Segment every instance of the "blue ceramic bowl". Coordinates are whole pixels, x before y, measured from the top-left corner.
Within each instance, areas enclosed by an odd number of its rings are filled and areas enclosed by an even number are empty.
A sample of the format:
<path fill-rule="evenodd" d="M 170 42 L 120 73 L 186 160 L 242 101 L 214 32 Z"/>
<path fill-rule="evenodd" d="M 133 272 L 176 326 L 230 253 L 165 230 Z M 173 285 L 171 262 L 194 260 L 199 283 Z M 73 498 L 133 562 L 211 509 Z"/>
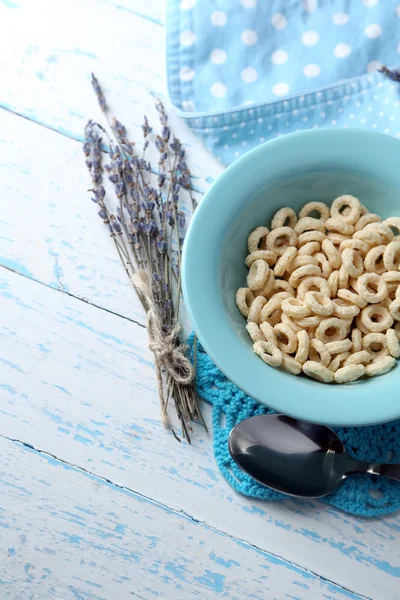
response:
<path fill-rule="evenodd" d="M 283 206 L 289 206 L 297 211 L 308 201 L 321 201 L 330 204 L 338 195 L 351 194 L 359 198 L 369 209 L 384 218 L 400 215 L 400 142 L 394 138 L 372 132 L 351 129 L 325 130 L 320 129 L 286 135 L 261 145 L 246 154 L 225 170 L 207 193 L 197 210 L 188 230 L 183 253 L 183 287 L 186 304 L 196 332 L 205 350 L 224 374 L 251 397 L 275 410 L 300 419 L 331 425 L 353 426 L 380 423 L 400 418 L 400 366 L 385 375 L 346 385 L 326 385 L 304 377 L 298 377 L 268 366 L 252 352 L 252 344 L 245 328 L 246 321 L 235 305 L 235 290 L 245 285 L 247 270 L 244 264 L 247 236 L 257 226 L 269 223 L 274 213 Z"/>

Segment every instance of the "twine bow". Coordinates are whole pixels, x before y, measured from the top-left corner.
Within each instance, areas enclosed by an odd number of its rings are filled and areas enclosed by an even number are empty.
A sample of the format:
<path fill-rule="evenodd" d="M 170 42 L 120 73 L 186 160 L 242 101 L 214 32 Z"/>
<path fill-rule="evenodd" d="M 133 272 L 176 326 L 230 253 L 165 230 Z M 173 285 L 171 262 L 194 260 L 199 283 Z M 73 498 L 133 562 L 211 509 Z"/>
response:
<path fill-rule="evenodd" d="M 179 342 L 180 325 L 176 324 L 170 333 L 166 334 L 163 332 L 161 319 L 158 308 L 153 297 L 150 283 L 147 274 L 142 270 L 135 272 L 133 277 L 133 281 L 138 291 L 142 296 L 147 306 L 147 327 L 149 338 L 149 348 L 153 351 L 159 366 L 164 367 L 176 383 L 182 385 L 189 385 L 193 378 L 193 367 L 189 360 L 185 354 L 186 346 Z"/>

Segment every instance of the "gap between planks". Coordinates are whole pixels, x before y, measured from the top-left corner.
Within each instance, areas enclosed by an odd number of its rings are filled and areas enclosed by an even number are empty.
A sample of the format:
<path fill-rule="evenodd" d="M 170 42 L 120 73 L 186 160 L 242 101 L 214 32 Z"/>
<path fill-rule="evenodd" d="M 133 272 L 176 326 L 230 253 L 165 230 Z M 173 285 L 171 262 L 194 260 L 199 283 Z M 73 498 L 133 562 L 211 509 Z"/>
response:
<path fill-rule="evenodd" d="M 348 588 L 343 587 L 341 584 L 320 575 L 318 573 L 305 568 L 277 554 L 266 551 L 254 544 L 250 543 L 244 539 L 238 538 L 211 525 L 202 520 L 197 519 L 185 511 L 175 509 L 146 495 L 142 494 L 127 486 L 121 485 L 109 479 L 84 468 L 62 459 L 51 453 L 36 447 L 31 444 L 12 438 L 0 433 L 0 438 L 29 450 L 38 455 L 53 459 L 78 473 L 96 480 L 100 485 L 107 484 L 119 489 L 151 504 L 164 511 L 185 519 L 208 530 L 212 531 L 233 541 L 256 551 L 264 556 L 268 556 L 303 572 L 311 575 L 322 581 L 335 586 L 345 593 L 349 593 L 362 600 L 374 600 L 371 598 L 360 594 Z"/>
<path fill-rule="evenodd" d="M 39 280 L 22 273 L 5 265 L 0 265 L 0 269 L 5 269 L 10 272 L 14 274 L 39 284 L 51 290 L 62 293 L 68 296 L 95 308 L 99 310 L 104 311 L 134 324 L 142 328 L 146 329 L 145 325 L 139 322 L 120 313 L 118 313 L 107 308 L 96 304 L 88 300 L 75 295 L 65 290 L 62 285 L 61 281 L 59 282 L 61 287 L 56 288 L 43 282 Z M 133 288 L 132 289 L 133 293 L 136 293 Z"/>

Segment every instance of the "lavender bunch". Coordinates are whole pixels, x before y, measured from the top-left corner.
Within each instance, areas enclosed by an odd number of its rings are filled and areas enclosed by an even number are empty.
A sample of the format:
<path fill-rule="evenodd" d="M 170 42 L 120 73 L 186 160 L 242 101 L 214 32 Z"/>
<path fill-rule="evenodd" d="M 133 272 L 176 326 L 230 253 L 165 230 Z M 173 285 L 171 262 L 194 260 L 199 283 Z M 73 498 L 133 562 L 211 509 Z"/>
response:
<path fill-rule="evenodd" d="M 92 181 L 91 198 L 98 208 L 98 214 L 108 229 L 125 270 L 146 311 L 149 346 L 154 353 L 162 420 L 166 427 L 170 426 L 167 408 L 172 398 L 181 424 L 183 437 L 190 441 L 191 421 L 200 421 L 206 428 L 199 406 L 195 386 L 195 366 L 187 359 L 185 346 L 181 343 L 179 317 L 181 294 L 181 262 L 182 246 L 186 229 L 186 219 L 183 200 L 185 194 L 189 197 L 193 211 L 197 206 L 191 190 L 191 175 L 185 159 L 185 152 L 179 140 L 171 134 L 164 106 L 158 98 L 155 105 L 159 116 L 160 132 L 155 134 L 145 115 L 142 126 L 143 146 L 139 153 L 136 149 L 135 144 L 129 140 L 125 126 L 110 115 L 103 92 L 96 77 L 92 74 L 92 83 L 99 105 L 107 120 L 110 131 L 90 120 L 85 128 L 85 140 L 83 146 L 86 164 Z M 107 196 L 102 177 L 107 177 L 114 187 L 113 201 Z M 156 148 L 157 168 L 153 168 L 147 156 L 151 147 Z M 103 165 L 104 147 L 109 151 L 108 162 Z M 172 428 L 173 435 L 180 441 L 176 433 Z"/>

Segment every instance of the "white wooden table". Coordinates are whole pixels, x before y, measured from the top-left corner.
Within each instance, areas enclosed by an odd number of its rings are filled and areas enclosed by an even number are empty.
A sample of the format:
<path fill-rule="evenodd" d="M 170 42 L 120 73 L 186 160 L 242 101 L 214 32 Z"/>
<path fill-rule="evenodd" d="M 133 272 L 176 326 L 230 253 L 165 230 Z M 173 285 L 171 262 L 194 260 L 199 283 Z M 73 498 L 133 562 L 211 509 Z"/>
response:
<path fill-rule="evenodd" d="M 236 495 L 224 481 L 214 462 L 211 437 L 197 427 L 192 446 L 178 443 L 161 428 L 151 352 L 147 349 L 144 317 L 86 191 L 88 184 L 81 147 L 84 122 L 90 117 L 101 118 L 88 79 L 93 70 L 104 85 L 113 110 L 138 139 L 143 113 L 154 116 L 149 91 L 165 95 L 164 8 L 162 0 L 0 0 L 0 315 L 0 599 L 72 599 L 83 600 L 228 598 L 233 599 L 357 599 L 392 600 L 400 598 L 400 516 L 369 520 L 354 518 L 316 502 L 262 503 Z M 199 194 L 222 169 L 181 122 L 172 117 L 172 124 L 186 146 Z M 204 415 L 210 423 L 210 409 L 205 406 Z"/>

